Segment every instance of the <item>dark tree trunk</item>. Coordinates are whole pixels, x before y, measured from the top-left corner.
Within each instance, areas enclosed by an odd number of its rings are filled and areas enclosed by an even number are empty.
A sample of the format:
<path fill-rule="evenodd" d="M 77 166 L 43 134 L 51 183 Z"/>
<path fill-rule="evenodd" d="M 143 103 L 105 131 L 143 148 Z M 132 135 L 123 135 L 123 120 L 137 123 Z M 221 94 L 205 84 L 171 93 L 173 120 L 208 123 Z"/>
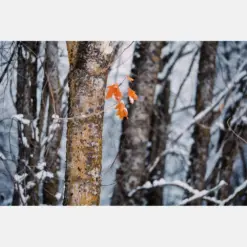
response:
<path fill-rule="evenodd" d="M 204 178 L 206 169 L 206 164 L 208 156 L 208 148 L 210 140 L 210 129 L 213 119 L 213 114 L 208 114 L 205 118 L 194 126 L 194 130 L 192 136 L 194 140 L 191 150 L 190 158 L 191 164 L 189 174 L 189 181 L 192 187 L 199 190 L 203 190 L 205 186 L 204 182 Z M 195 107 L 196 115 L 207 108 L 212 102 L 213 96 L 213 90 L 215 81 L 216 71 L 216 56 L 217 46 L 218 42 L 203 42 L 201 48 L 199 64 L 198 79 L 196 89 L 196 105 Z M 199 199 L 193 202 L 194 205 L 201 205 L 201 200 Z"/>
<path fill-rule="evenodd" d="M 114 205 L 144 205 L 148 202 L 143 198 L 145 197 L 142 191 L 135 193 L 133 197 L 129 198 L 128 193 L 133 189 L 143 184 L 149 177 L 146 169 L 147 161 L 146 156 L 151 124 L 151 118 L 153 110 L 154 91 L 157 80 L 157 75 L 160 70 L 160 60 L 161 50 L 164 45 L 164 42 L 138 42 L 135 49 L 133 63 L 134 67 L 132 71 L 132 76 L 135 80 L 131 85 L 132 89 L 135 90 L 139 98 L 134 104 L 129 107 L 129 119 L 123 121 L 123 133 L 121 137 L 119 155 L 121 165 L 116 174 L 116 183 L 111 204 Z"/>
<path fill-rule="evenodd" d="M 23 114 L 23 117 L 31 121 L 36 118 L 36 92 L 37 84 L 36 86 L 37 72 L 37 56 L 39 48 L 39 42 L 20 42 L 18 49 L 18 56 L 17 79 L 17 97 L 16 106 L 17 114 Z M 27 125 L 23 125 L 22 123 L 19 123 L 19 152 L 17 173 L 21 175 L 25 173 L 30 174 L 29 176 L 33 177 L 29 172 L 28 167 L 32 170 L 36 164 L 34 152 L 35 140 L 31 124 Z M 16 188 L 14 195 L 13 205 L 17 205 L 23 203 L 20 198 L 19 190 Z M 25 186 L 26 179 L 22 185 L 24 190 L 24 196 L 27 196 L 27 192 Z M 33 197 L 29 197 L 29 201 L 33 201 Z M 26 138 L 26 145 L 23 139 L 23 138 Z"/>
<path fill-rule="evenodd" d="M 57 173 L 60 169 L 60 157 L 58 154 L 58 150 L 60 146 L 61 139 L 62 133 L 63 121 L 56 118 L 62 117 L 62 89 L 61 84 L 59 79 L 58 66 L 58 42 L 46 42 L 45 75 L 45 80 L 44 82 L 46 89 L 44 93 L 47 93 L 49 98 L 48 119 L 48 124 L 47 135 L 48 137 L 46 149 L 44 156 L 44 160 L 46 164 L 45 169 L 46 172 L 50 172 L 53 176 L 52 178 L 46 177 L 44 181 L 43 188 L 43 203 L 50 205 L 57 205 L 60 198 L 58 196 L 59 183 L 59 179 Z"/>
<path fill-rule="evenodd" d="M 153 164 L 158 155 L 164 151 L 166 147 L 166 144 L 168 136 L 168 128 L 170 121 L 169 107 L 170 89 L 170 82 L 171 81 L 167 80 L 163 89 L 161 93 L 158 95 L 157 102 L 154 108 L 155 110 L 153 114 L 153 122 L 152 126 L 151 137 L 150 137 L 152 145 L 150 159 L 150 163 Z M 150 191 L 147 196 L 148 200 L 148 205 L 163 205 L 163 187 L 156 187 Z M 156 167 L 150 172 L 149 179 L 151 181 L 158 180 L 164 177 L 164 165 L 165 163 L 163 158 L 158 163 Z"/>

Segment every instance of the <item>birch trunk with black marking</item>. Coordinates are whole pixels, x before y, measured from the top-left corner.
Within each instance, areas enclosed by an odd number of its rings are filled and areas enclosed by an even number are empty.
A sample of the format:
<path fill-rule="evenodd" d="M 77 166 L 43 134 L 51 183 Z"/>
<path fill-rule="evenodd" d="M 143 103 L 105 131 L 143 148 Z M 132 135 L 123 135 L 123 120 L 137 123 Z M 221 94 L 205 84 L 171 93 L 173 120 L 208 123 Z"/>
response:
<path fill-rule="evenodd" d="M 195 107 L 196 115 L 206 109 L 206 107 L 212 103 L 213 95 L 213 91 L 216 73 L 216 58 L 217 42 L 203 42 L 201 47 L 199 65 L 198 77 L 196 89 L 196 103 Z M 210 140 L 210 129 L 213 119 L 213 114 L 209 114 L 202 121 L 194 126 L 194 130 L 192 135 L 194 142 L 191 149 L 190 158 L 191 164 L 189 173 L 191 186 L 199 190 L 203 190 L 205 185 L 204 184 L 204 179 L 206 168 L 206 164 L 208 156 L 208 148 Z M 192 203 L 196 205 L 201 205 L 201 199 L 199 199 L 195 201 Z"/>
<path fill-rule="evenodd" d="M 164 42 L 138 42 L 135 49 L 133 61 L 132 77 L 135 81 L 130 85 L 133 90 L 135 90 L 139 98 L 134 104 L 129 107 L 129 119 L 123 121 L 123 131 L 120 143 L 119 157 L 121 164 L 116 174 L 116 184 L 113 195 L 111 205 L 145 205 L 148 203 L 144 198 L 144 191 L 139 191 L 132 196 L 134 197 L 128 197 L 128 193 L 132 190 L 141 185 L 148 179 L 148 174 L 146 166 L 147 162 L 146 156 L 147 152 L 147 145 L 149 140 L 149 136 L 151 124 L 151 117 L 153 109 L 154 93 L 157 80 L 157 76 L 160 69 L 160 60 L 161 50 L 164 45 Z"/>
<path fill-rule="evenodd" d="M 65 205 L 98 205 L 99 201 L 101 181 L 100 178 L 102 159 L 102 142 L 103 114 L 105 98 L 105 90 L 108 72 L 116 52 L 116 46 L 117 42 L 67 42 L 70 67 L 69 78 L 68 76 L 70 90 L 69 95 L 68 111 L 67 148 L 67 165 L 66 182 Z"/>

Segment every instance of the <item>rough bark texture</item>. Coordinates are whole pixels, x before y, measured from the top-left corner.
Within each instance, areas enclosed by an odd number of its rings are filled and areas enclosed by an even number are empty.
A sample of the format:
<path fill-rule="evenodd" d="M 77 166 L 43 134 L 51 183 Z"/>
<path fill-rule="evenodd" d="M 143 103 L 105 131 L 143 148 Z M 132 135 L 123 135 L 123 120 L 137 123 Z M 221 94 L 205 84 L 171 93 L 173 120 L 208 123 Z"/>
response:
<path fill-rule="evenodd" d="M 154 107 L 152 128 L 150 135 L 150 140 L 152 145 L 149 164 L 153 164 L 158 155 L 164 151 L 166 147 L 166 143 L 168 136 L 168 126 L 170 122 L 169 106 L 170 92 L 170 81 L 166 80 L 164 87 L 160 94 L 157 97 L 157 101 Z M 148 205 L 163 205 L 163 187 L 156 187 L 148 193 L 147 197 Z M 150 174 L 148 179 L 151 181 L 158 180 L 164 177 L 164 159 L 161 159 L 160 161 Z"/>
<path fill-rule="evenodd" d="M 70 65 L 69 80 L 69 103 L 68 112 L 69 118 L 74 119 L 68 121 L 67 138 L 67 167 L 66 182 L 65 205 L 98 205 L 100 193 L 100 177 L 102 157 L 102 141 L 103 113 L 105 97 L 105 90 L 107 75 L 116 51 L 115 42 L 67 42 Z M 87 117 L 75 118 L 83 115 Z"/>
<path fill-rule="evenodd" d="M 219 173 L 218 174 L 219 180 L 223 180 L 229 184 L 219 191 L 219 199 L 222 200 L 226 199 L 233 191 L 230 180 L 232 175 L 233 164 L 237 154 L 242 144 L 240 139 L 232 132 L 231 129 L 238 135 L 246 141 L 247 135 L 247 131 L 246 124 L 241 123 L 231 124 L 231 117 L 228 116 L 234 116 L 239 106 L 240 101 L 235 105 L 234 105 L 228 109 L 226 116 L 225 114 L 224 124 L 225 130 L 220 130 L 220 136 L 218 144 L 218 149 L 222 148 L 222 156 L 217 165 Z M 247 87 L 246 86 L 244 94 L 246 94 Z M 230 124 L 231 128 L 230 130 L 229 126 Z"/>
<path fill-rule="evenodd" d="M 129 119 L 123 121 L 123 133 L 121 137 L 119 155 L 121 165 L 116 174 L 116 184 L 112 199 L 112 205 L 144 205 L 148 202 L 143 198 L 144 192 L 142 191 L 135 193 L 133 197 L 129 198 L 128 193 L 133 189 L 143 184 L 148 179 L 148 175 L 146 167 L 147 163 L 146 157 L 147 151 L 147 145 L 149 140 L 149 136 L 151 124 L 151 117 L 153 109 L 154 92 L 157 81 L 157 75 L 160 70 L 160 58 L 161 50 L 164 45 L 163 42 L 137 42 L 133 60 L 134 67 L 132 71 L 132 76 L 135 80 L 133 84 L 130 85 L 136 92 L 139 98 L 129 109 Z"/>
<path fill-rule="evenodd" d="M 208 178 L 206 182 L 207 186 L 210 188 L 216 185 L 220 180 L 224 180 L 228 185 L 221 188 L 215 195 L 216 198 L 222 200 L 226 199 L 233 191 L 231 180 L 233 165 L 234 161 L 239 150 L 243 144 L 243 140 L 247 140 L 247 133 L 246 122 L 241 120 L 243 115 L 243 111 L 246 107 L 247 84 L 246 79 L 242 79 L 236 84 L 232 90 L 230 97 L 230 102 L 232 103 L 226 105 L 223 110 L 222 122 L 223 128 L 220 128 L 218 138 L 216 142 L 216 153 L 219 153 L 218 158 L 215 162 L 215 166 L 214 169 Z M 247 67 L 245 66 L 244 70 L 246 71 Z"/>
<path fill-rule="evenodd" d="M 206 107 L 212 103 L 213 95 L 213 89 L 215 80 L 216 70 L 216 58 L 217 42 L 203 42 L 201 48 L 199 65 L 198 78 L 196 90 L 196 104 L 195 109 L 197 114 L 204 110 Z M 212 123 L 213 117 L 210 113 L 204 120 L 194 126 L 194 130 L 192 136 L 194 140 L 191 150 L 190 158 L 191 164 L 190 169 L 190 182 L 193 187 L 199 190 L 203 190 L 205 185 L 204 184 L 204 177 L 206 169 L 206 164 L 208 156 L 208 147 L 210 140 L 210 127 Z M 202 200 L 197 200 L 192 203 L 195 205 L 200 205 Z"/>
<path fill-rule="evenodd" d="M 161 92 L 157 95 L 157 99 L 153 109 L 153 112 L 150 136 L 151 146 L 149 163 L 153 164 L 158 155 L 165 150 L 166 146 L 166 142 L 168 138 L 168 127 L 170 123 L 169 105 L 170 97 L 170 82 L 167 78 L 165 81 L 161 81 L 162 87 Z M 149 191 L 147 197 L 148 205 L 163 205 L 163 187 L 157 187 Z M 149 176 L 150 181 L 158 180 L 164 177 L 164 159 L 163 158 L 151 172 Z M 170 57 L 165 57 L 160 61 L 161 63 L 160 68 L 162 69 L 168 61 Z M 164 47 L 169 43 L 164 42 Z"/>
<path fill-rule="evenodd" d="M 18 55 L 17 80 L 17 97 L 16 106 L 17 114 L 23 114 L 25 119 L 34 120 L 36 116 L 36 94 L 37 62 L 37 55 L 39 47 L 39 42 L 19 42 Z M 17 173 L 20 175 L 28 172 L 27 166 L 33 169 L 35 163 L 34 152 L 35 140 L 32 134 L 32 129 L 31 125 L 24 125 L 20 123 L 19 126 L 19 151 L 18 166 Z M 16 205 L 22 204 L 19 196 L 19 192 L 20 191 L 16 190 L 14 195 L 13 204 Z M 27 142 L 28 146 L 24 145 L 22 136 L 26 137 Z M 29 200 L 30 202 L 34 202 L 34 198 L 31 196 Z M 27 191 L 24 191 L 24 195 L 26 195 Z M 24 188 L 25 189 L 25 184 L 23 184 Z M 28 175 L 32 177 L 32 174 Z"/>
<path fill-rule="evenodd" d="M 58 192 L 59 180 L 57 174 L 60 168 L 60 158 L 58 154 L 58 149 L 60 145 L 62 133 L 62 121 L 52 117 L 54 114 L 58 117 L 62 117 L 62 91 L 61 84 L 59 80 L 58 65 L 58 42 L 46 42 L 46 49 L 45 72 L 45 80 L 44 82 L 47 88 L 46 92 L 49 91 L 49 99 L 48 122 L 49 124 L 47 132 L 48 132 L 48 141 L 45 154 L 44 155 L 44 159 L 46 163 L 45 171 L 53 173 L 53 178 L 47 178 L 44 180 L 43 191 L 43 203 L 50 205 L 58 205 L 58 200 L 55 196 Z"/>

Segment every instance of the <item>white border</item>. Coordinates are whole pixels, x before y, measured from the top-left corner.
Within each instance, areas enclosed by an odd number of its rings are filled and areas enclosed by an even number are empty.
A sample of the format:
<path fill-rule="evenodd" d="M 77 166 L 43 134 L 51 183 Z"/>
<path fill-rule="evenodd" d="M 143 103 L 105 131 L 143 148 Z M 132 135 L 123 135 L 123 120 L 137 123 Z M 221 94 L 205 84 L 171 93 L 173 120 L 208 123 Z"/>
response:
<path fill-rule="evenodd" d="M 244 207 L 154 207 L 103 207 L 9 207 L 1 208 L 0 212 L 1 222 L 0 226 L 1 238 L 1 246 L 23 246 L 27 247 L 69 246 L 73 247 L 80 246 L 104 246 L 111 247 L 150 246 L 154 247 L 165 246 L 170 247 L 177 246 L 181 247 L 185 246 L 194 247 L 207 247 L 245 246 L 246 242 L 246 211 Z"/>
<path fill-rule="evenodd" d="M 218 0 L 169 0 L 153 0 L 149 1 L 145 0 L 92 0 L 88 1 L 78 0 L 62 0 L 58 1 L 46 0 L 39 1 L 31 0 L 3 0 L 0 5 L 1 9 L 0 21 L 1 21 L 0 39 L 3 40 L 99 40 L 123 40 L 127 41 L 134 40 L 217 40 L 247 40 L 246 21 L 246 14 L 245 1 L 238 0 L 232 1 L 226 0 L 222 1 Z"/>
<path fill-rule="evenodd" d="M 1 2 L 1 19 L 0 40 L 142 40 L 247 40 L 245 1 L 187 0 L 174 0 L 170 1 L 160 0 L 145 1 L 135 0 L 92 0 L 88 1 L 76 0 L 63 1 L 47 0 L 38 1 L 32 0 L 6 0 Z M 246 207 L 117 207 L 1 207 L 0 212 L 0 218 L 1 246 L 33 246 L 37 247 L 52 246 L 97 246 L 118 247 L 147 246 L 151 247 L 168 246 L 190 247 L 241 246 L 246 246 Z"/>

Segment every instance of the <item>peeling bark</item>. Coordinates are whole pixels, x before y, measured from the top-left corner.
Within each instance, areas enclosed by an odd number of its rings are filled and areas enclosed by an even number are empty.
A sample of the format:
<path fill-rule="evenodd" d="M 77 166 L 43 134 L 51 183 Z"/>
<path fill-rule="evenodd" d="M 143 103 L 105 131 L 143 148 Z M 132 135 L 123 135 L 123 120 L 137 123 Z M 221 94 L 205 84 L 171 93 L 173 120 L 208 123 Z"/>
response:
<path fill-rule="evenodd" d="M 199 190 L 203 190 L 205 186 L 204 182 L 204 178 L 206 169 L 206 164 L 208 156 L 208 148 L 210 140 L 210 129 L 213 119 L 213 114 L 209 114 L 201 122 L 195 125 L 194 130 L 192 135 L 194 142 L 191 148 L 190 158 L 191 164 L 189 173 L 191 186 Z M 205 110 L 208 105 L 212 103 L 213 95 L 213 89 L 215 80 L 216 70 L 216 58 L 217 42 L 203 42 L 202 45 L 200 54 L 199 67 L 198 78 L 196 90 L 196 105 L 195 107 L 196 115 Z M 200 199 L 193 202 L 194 205 L 201 205 L 201 199 Z"/>
<path fill-rule="evenodd" d="M 67 169 L 66 180 L 65 205 L 99 205 L 100 188 L 101 184 L 100 177 L 102 158 L 102 141 L 103 115 L 105 96 L 105 89 L 108 72 L 116 52 L 116 42 L 67 42 L 68 51 L 70 66 L 70 70 L 68 79 L 70 88 L 69 97 L 68 116 L 71 118 L 85 115 L 88 117 L 82 118 L 76 118 L 68 121 L 67 138 Z"/>
<path fill-rule="evenodd" d="M 134 104 L 129 107 L 129 119 L 123 121 L 123 132 L 120 143 L 119 156 L 121 165 L 116 174 L 116 184 L 113 195 L 111 205 L 144 205 L 148 203 L 144 198 L 145 192 L 139 191 L 130 198 L 128 197 L 128 193 L 145 182 L 148 177 L 146 166 L 147 164 L 146 154 L 151 124 L 151 117 L 153 109 L 154 92 L 157 81 L 157 75 L 160 70 L 160 58 L 161 50 L 164 45 L 164 42 L 138 42 L 136 45 L 133 61 L 132 78 L 135 79 L 134 83 L 130 85 L 136 92 L 139 98 Z"/>

